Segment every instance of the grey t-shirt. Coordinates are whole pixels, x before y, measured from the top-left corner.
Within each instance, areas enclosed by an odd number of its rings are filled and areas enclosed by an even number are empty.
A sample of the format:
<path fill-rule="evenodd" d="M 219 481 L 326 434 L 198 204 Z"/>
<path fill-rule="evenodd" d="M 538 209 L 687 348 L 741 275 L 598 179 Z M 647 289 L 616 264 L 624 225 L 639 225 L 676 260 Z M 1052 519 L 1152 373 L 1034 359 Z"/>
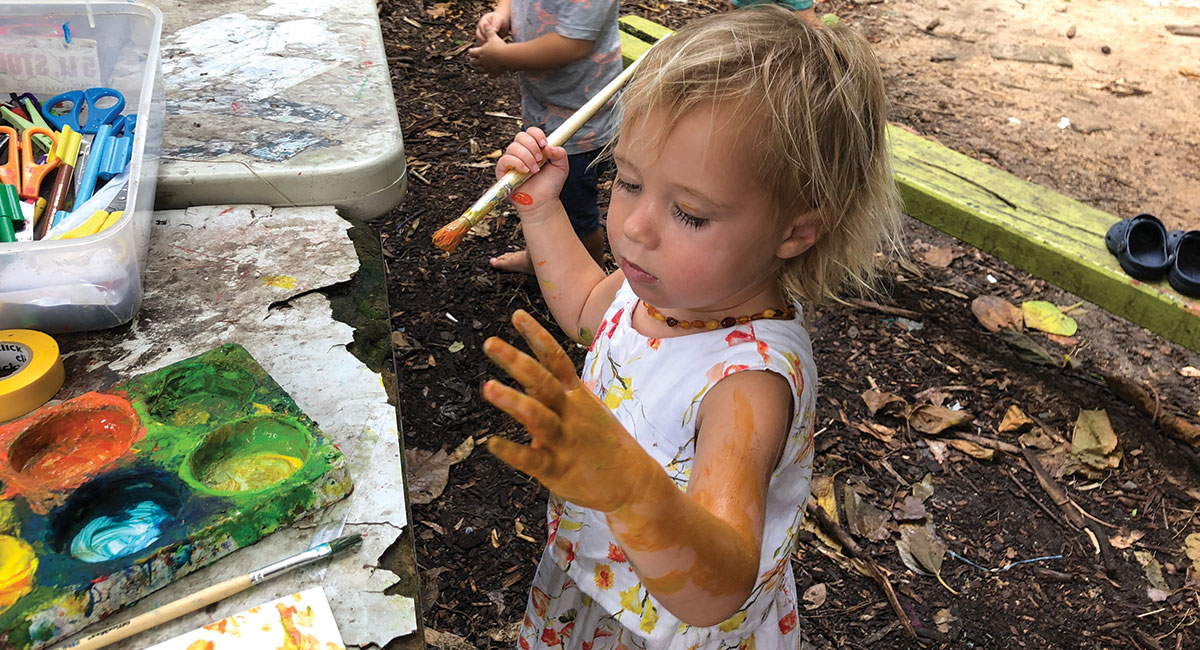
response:
<path fill-rule="evenodd" d="M 539 126 L 549 134 L 621 72 L 622 66 L 618 20 L 619 0 L 513 0 L 511 11 L 513 42 L 531 41 L 546 33 L 555 33 L 568 38 L 594 41 L 593 51 L 589 57 L 558 69 L 519 72 L 523 117 L 526 127 Z M 616 132 L 615 98 L 599 110 L 564 146 L 569 155 L 602 148 Z"/>

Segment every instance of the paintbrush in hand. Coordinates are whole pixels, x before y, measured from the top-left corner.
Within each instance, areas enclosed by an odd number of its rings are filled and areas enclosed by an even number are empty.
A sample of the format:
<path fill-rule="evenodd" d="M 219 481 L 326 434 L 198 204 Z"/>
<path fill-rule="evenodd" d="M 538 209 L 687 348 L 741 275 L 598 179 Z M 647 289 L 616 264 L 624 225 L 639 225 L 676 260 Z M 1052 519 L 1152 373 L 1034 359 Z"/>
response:
<path fill-rule="evenodd" d="M 434 233 L 432 238 L 434 245 L 448 253 L 453 252 L 471 228 L 511 195 L 520 185 L 530 177 L 531 173 L 511 169 L 459 217 Z M 547 137 L 548 146 L 563 146 L 575 133 L 584 124 L 606 103 L 613 97 L 628 80 L 644 58 L 643 54 L 583 105 Z"/>
<path fill-rule="evenodd" d="M 359 544 L 362 540 L 361 534 L 350 534 L 326 543 L 318 544 L 303 552 L 244 575 L 229 579 L 135 617 L 102 631 L 88 635 L 76 642 L 61 646 L 61 650 L 92 650 L 104 647 L 238 593 L 254 585 L 289 571 L 328 557 Z"/>

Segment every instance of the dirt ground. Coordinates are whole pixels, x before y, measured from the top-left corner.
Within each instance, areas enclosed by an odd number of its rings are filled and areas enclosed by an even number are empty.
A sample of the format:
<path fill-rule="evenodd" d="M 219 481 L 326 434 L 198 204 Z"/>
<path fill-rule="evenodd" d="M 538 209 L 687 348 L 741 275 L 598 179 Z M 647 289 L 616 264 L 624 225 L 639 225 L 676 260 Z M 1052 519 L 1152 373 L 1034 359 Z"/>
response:
<path fill-rule="evenodd" d="M 983 328 L 969 307 L 980 294 L 1073 306 L 1078 299 L 912 220 L 905 220 L 910 260 L 892 263 L 887 304 L 832 303 L 808 311 L 820 377 L 815 491 L 886 576 L 917 639 L 911 641 L 879 586 L 860 572 L 822 536 L 804 532 L 794 561 L 807 647 L 1200 648 L 1200 594 L 1189 578 L 1188 536 L 1200 532 L 1200 460 L 1190 448 L 1168 439 L 1154 420 L 1116 396 L 1100 379 L 1107 374 L 1142 382 L 1154 396 L 1159 420 L 1200 421 L 1200 357 L 1085 303 L 1071 311 L 1080 332 L 1061 338 L 1026 332 L 1040 347 L 1076 360 L 1067 368 L 1038 364 Z M 432 247 L 429 236 L 470 204 L 490 183 L 494 153 L 520 128 L 515 78 L 486 79 L 470 68 L 463 52 L 486 1 L 382 0 L 380 10 L 410 166 L 409 194 L 402 206 L 376 224 L 384 241 L 400 395 L 427 640 L 435 648 L 510 648 L 545 534 L 545 490 L 474 447 L 493 434 L 521 438 L 520 429 L 480 399 L 479 385 L 496 374 L 478 349 L 485 337 L 514 335 L 506 320 L 520 306 L 549 321 L 534 280 L 491 272 L 486 259 L 522 244 L 512 215 L 494 220 L 448 257 Z M 894 120 L 955 149 L 1121 217 L 1152 211 L 1173 227 L 1200 228 L 1200 77 L 1200 38 L 1171 34 L 1166 25 L 1200 25 L 1196 1 L 949 2 L 840 0 L 818 4 L 875 42 L 888 86 Z M 1087 476 L 1061 467 L 1081 412 L 1104 410 L 1116 437 L 1117 466 Z M 872 389 L 902 397 L 909 408 L 931 403 L 971 413 L 973 421 L 927 435 L 895 405 L 872 412 L 862 394 Z M 706 0 L 624 3 L 621 8 L 671 26 L 724 8 Z M 912 571 L 899 552 L 932 527 L 942 580 Z M 1071 59 L 1073 67 L 994 59 L 1017 46 Z M 1062 495 L 1046 492 L 1019 446 L 1047 467 Z M 1036 421 L 1014 431 L 1001 424 L 1012 405 Z M 1004 448 L 991 457 L 962 439 L 971 436 L 977 443 Z"/>

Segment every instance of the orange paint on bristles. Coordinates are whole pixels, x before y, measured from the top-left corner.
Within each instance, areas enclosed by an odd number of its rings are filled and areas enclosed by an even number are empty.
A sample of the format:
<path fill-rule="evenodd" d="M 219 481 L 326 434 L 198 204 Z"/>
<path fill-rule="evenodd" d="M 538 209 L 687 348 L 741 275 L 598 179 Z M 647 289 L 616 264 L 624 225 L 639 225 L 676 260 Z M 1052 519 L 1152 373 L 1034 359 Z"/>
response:
<path fill-rule="evenodd" d="M 434 245 L 448 253 L 452 253 L 466 236 L 472 224 L 466 217 L 460 217 L 433 233 L 432 240 Z"/>

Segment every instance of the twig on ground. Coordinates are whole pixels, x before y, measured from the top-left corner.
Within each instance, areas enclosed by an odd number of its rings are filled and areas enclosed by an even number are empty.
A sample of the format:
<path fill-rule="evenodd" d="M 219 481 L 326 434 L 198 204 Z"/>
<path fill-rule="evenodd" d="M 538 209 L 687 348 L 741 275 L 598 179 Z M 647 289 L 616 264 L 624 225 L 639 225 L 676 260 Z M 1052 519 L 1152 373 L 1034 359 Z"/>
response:
<path fill-rule="evenodd" d="M 1025 495 L 1049 516 L 1061 526 L 1065 528 L 1070 528 L 1071 526 L 1063 520 L 1061 516 L 1049 508 L 1034 496 L 1030 490 L 1024 486 L 1010 469 L 1007 473 L 1011 479 Z"/>
<path fill-rule="evenodd" d="M 958 438 L 968 441 L 987 448 L 1015 455 L 1021 455 L 1021 448 L 1015 445 L 992 438 L 964 432 L 955 433 Z"/>
<path fill-rule="evenodd" d="M 882 313 L 914 319 L 921 318 L 921 314 L 914 311 L 896 307 L 884 305 L 868 300 L 857 298 L 847 298 L 845 301 L 851 305 L 866 309 L 877 311 Z"/>
<path fill-rule="evenodd" d="M 1023 449 L 1022 454 L 1037 478 L 1039 483 L 1058 507 L 1072 524 L 1088 533 L 1099 552 L 1106 573 L 1110 578 L 1114 578 L 1116 574 L 1116 567 L 1111 547 L 1106 536 L 1097 523 L 1085 520 L 1080 513 L 1082 509 L 1075 505 L 1070 498 L 1046 471 L 1030 450 Z"/>
<path fill-rule="evenodd" d="M 892 609 L 910 639 L 916 639 L 917 635 L 901 605 L 890 582 L 870 556 L 865 554 L 849 534 L 830 518 L 828 514 L 815 501 L 810 501 L 807 505 L 807 511 L 810 516 L 814 517 L 823 530 L 836 538 L 843 547 L 844 554 L 861 562 L 867 569 L 872 577 L 883 590 Z"/>

